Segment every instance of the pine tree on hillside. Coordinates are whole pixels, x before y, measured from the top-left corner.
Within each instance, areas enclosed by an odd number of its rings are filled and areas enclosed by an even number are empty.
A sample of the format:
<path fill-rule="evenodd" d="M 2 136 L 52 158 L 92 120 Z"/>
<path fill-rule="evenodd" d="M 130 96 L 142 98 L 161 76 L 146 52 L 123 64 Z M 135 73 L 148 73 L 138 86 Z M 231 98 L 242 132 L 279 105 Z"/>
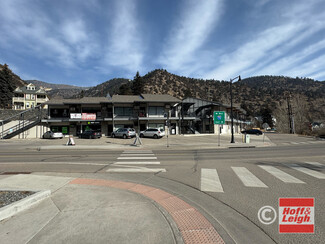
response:
<path fill-rule="evenodd" d="M 124 84 L 122 84 L 119 88 L 118 94 L 121 95 L 132 95 L 133 93 L 132 88 L 131 90 L 131 85 L 128 83 Z"/>
<path fill-rule="evenodd" d="M 267 123 L 270 127 L 273 127 L 272 112 L 270 108 L 268 107 L 264 107 L 266 108 L 261 109 L 260 113 L 262 117 L 263 123 Z"/>
<path fill-rule="evenodd" d="M 132 91 L 134 95 L 138 95 L 142 93 L 143 93 L 144 89 L 144 83 L 143 78 L 139 75 L 139 71 L 137 71 L 136 76 L 134 78 L 132 85 Z"/>
<path fill-rule="evenodd" d="M 0 107 L 3 108 L 11 108 L 13 92 L 15 89 L 15 87 L 13 83 L 12 71 L 9 68 L 7 64 L 4 64 L 2 70 L 0 70 L 0 86 L 1 86 L 0 90 L 0 94 L 2 94 L 0 97 Z"/>

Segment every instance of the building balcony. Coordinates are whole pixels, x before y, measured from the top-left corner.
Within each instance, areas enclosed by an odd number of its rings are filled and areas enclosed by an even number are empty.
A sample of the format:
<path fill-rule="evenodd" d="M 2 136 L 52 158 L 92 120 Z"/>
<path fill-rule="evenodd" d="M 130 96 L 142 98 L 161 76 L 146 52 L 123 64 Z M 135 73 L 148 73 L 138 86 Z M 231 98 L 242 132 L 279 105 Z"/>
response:
<path fill-rule="evenodd" d="M 45 102 L 49 100 L 46 98 L 37 98 L 36 101 L 39 102 Z"/>
<path fill-rule="evenodd" d="M 25 99 L 24 97 L 13 97 L 13 102 L 14 102 L 18 101 L 16 102 L 20 101 L 19 102 L 26 100 Z"/>

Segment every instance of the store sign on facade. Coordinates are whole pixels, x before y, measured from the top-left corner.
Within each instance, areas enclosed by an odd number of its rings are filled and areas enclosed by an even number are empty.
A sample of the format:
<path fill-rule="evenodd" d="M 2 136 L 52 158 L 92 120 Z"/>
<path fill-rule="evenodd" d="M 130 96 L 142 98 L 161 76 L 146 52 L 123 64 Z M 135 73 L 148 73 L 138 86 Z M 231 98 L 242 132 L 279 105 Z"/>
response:
<path fill-rule="evenodd" d="M 82 120 L 88 120 L 86 121 L 92 120 L 96 120 L 96 113 L 82 113 Z"/>
<path fill-rule="evenodd" d="M 70 113 L 70 119 L 81 119 L 82 117 L 81 113 Z"/>

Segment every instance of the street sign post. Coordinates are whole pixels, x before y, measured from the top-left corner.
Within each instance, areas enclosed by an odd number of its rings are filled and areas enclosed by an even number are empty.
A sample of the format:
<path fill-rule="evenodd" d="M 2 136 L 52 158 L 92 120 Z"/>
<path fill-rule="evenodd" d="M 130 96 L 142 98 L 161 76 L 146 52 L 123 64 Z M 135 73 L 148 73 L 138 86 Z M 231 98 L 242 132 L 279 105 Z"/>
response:
<path fill-rule="evenodd" d="M 214 121 L 215 122 L 213 123 L 218 125 L 218 146 L 220 146 L 220 133 L 221 135 L 220 129 L 220 125 L 224 125 L 225 123 L 225 112 L 223 111 L 214 111 L 213 117 Z"/>
<path fill-rule="evenodd" d="M 219 124 L 217 125 L 223 124 L 221 125 L 225 124 L 225 112 L 223 111 L 214 111 L 214 124 Z"/>

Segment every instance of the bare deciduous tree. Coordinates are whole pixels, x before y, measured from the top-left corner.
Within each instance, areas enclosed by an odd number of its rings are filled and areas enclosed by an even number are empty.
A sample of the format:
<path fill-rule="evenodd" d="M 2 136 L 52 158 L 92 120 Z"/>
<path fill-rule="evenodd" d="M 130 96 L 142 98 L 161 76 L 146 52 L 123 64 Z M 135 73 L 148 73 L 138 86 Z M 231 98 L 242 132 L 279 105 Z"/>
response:
<path fill-rule="evenodd" d="M 294 128 L 295 133 L 302 134 L 306 133 L 310 130 L 308 126 L 310 122 L 310 106 L 305 96 L 300 95 L 296 95 L 290 98 L 290 105 L 292 109 L 292 117 Z M 284 133 L 289 133 L 290 130 L 289 121 L 288 100 L 284 99 L 279 101 L 277 107 L 274 112 L 274 116 L 276 119 L 276 125 L 277 131 Z"/>

